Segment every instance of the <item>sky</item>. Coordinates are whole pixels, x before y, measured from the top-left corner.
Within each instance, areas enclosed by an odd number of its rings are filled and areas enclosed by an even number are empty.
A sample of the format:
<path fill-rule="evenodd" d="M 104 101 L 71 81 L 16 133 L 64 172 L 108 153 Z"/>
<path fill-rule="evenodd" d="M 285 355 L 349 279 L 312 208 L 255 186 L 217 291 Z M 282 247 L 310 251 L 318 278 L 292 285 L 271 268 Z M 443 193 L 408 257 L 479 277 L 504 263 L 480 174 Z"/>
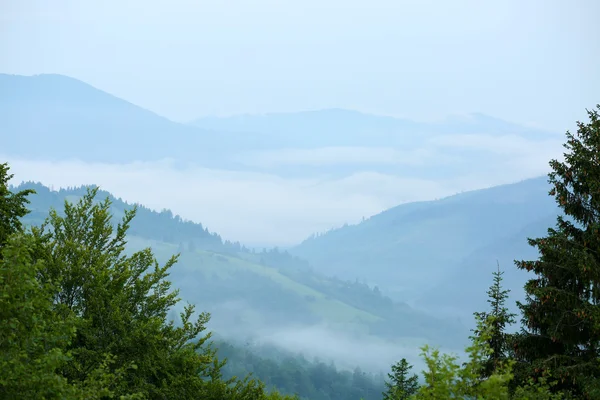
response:
<path fill-rule="evenodd" d="M 118 0 L 0 0 L 0 73 L 21 74 L 57 73 L 70 76 L 176 121 L 185 122 L 204 116 L 343 108 L 426 121 L 477 112 L 558 133 L 574 128 L 574 121 L 586 119 L 585 110 L 600 101 L 600 26 L 594 18 L 600 14 L 600 2 L 593 0 L 501 0 L 304 0 L 300 1 L 248 0 Z M 25 160 L 3 155 L 11 164 L 17 180 L 33 180 L 57 187 L 96 183 L 119 197 L 157 209 L 169 208 L 186 218 L 201 222 L 227 239 L 239 240 L 248 245 L 293 245 L 313 233 L 355 222 L 403 202 L 435 199 L 462 191 L 517 181 L 548 173 L 548 160 L 560 155 L 560 143 L 554 137 L 544 144 L 509 135 L 498 137 L 459 135 L 438 138 L 417 151 L 395 148 L 351 148 L 289 149 L 237 155 L 248 165 L 275 169 L 284 166 L 327 166 L 352 163 L 356 168 L 346 176 L 323 182 L 318 175 L 284 179 L 274 173 L 207 170 L 200 165 L 182 169 L 166 163 L 95 164 L 67 161 Z M 421 179 L 409 174 L 377 174 L 369 163 L 405 164 L 409 167 L 438 164 L 441 171 L 453 163 L 465 163 L 450 156 L 450 149 L 479 151 L 502 158 L 502 162 L 446 179 Z"/>
<path fill-rule="evenodd" d="M 305 0 L 299 1 L 267 0 L 107 0 L 99 1 L 63 0 L 0 0 L 0 72 L 18 74 L 59 73 L 79 79 L 176 121 L 188 121 L 202 116 L 293 111 L 337 107 L 422 120 L 441 119 L 448 115 L 481 112 L 504 119 L 561 132 L 582 116 L 583 109 L 595 106 L 600 88 L 600 27 L 594 17 L 600 14 L 600 2 L 593 0 L 489 0 Z"/>

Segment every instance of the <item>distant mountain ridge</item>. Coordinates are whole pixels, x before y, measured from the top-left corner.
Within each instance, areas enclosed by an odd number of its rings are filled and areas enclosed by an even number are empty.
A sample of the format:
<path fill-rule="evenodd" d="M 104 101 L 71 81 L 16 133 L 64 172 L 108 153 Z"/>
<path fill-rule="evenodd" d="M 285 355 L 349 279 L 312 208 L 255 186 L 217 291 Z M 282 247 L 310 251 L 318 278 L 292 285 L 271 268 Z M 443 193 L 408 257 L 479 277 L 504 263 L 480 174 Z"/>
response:
<path fill-rule="evenodd" d="M 386 293 L 432 312 L 442 307 L 464 318 L 485 305 L 485 293 L 498 260 L 506 274 L 506 285 L 518 296 L 527 277 L 513 266 L 513 259 L 536 257 L 536 251 L 527 245 L 527 236 L 543 234 L 553 224 L 560 211 L 548 193 L 550 187 L 545 176 L 512 184 L 458 194 L 440 200 L 405 204 L 387 210 L 356 225 L 346 226 L 308 239 L 289 251 L 309 261 L 320 272 L 348 279 L 357 278 L 377 282 Z"/>
<path fill-rule="evenodd" d="M 387 116 L 374 115 L 352 110 L 334 108 L 318 110 L 288 113 L 272 113 L 257 115 L 237 115 L 226 117 L 205 117 L 191 121 L 190 125 L 212 130 L 253 134 L 262 133 L 273 139 L 285 134 L 291 136 L 284 145 L 300 148 L 343 145 L 350 146 L 404 146 L 439 134 L 476 134 L 483 133 L 499 135 L 506 134 L 524 135 L 532 139 L 546 139 L 555 135 L 551 132 L 523 126 L 479 113 L 473 113 L 465 117 L 450 117 L 443 121 L 431 123 L 419 122 Z"/>
<path fill-rule="evenodd" d="M 219 154 L 224 150 L 244 144 L 244 138 L 237 135 L 228 137 L 226 133 L 213 132 L 174 122 L 73 78 L 51 74 L 47 75 L 25 76 L 0 74 L 0 138 L 3 143 L 2 153 L 12 156 L 61 160 L 74 159 L 91 162 L 114 162 L 153 161 L 165 159 L 175 159 L 183 161 L 201 161 L 206 165 L 220 166 Z"/>
<path fill-rule="evenodd" d="M 230 158 L 225 162 L 221 159 L 232 152 L 289 148 L 313 148 L 333 146 L 388 146 L 408 149 L 435 135 L 456 134 L 517 134 L 532 139 L 546 139 L 554 135 L 545 131 L 524 127 L 480 114 L 473 114 L 467 119 L 453 118 L 437 123 L 424 123 L 384 116 L 379 116 L 343 109 L 331 109 L 292 113 L 201 118 L 189 124 L 177 123 L 73 78 L 54 74 L 27 76 L 0 74 L 0 137 L 5 145 L 3 151 L 9 155 L 27 157 L 77 158 L 86 161 L 118 162 L 147 161 L 169 158 L 203 163 L 208 165 L 235 166 L 235 160 Z"/>

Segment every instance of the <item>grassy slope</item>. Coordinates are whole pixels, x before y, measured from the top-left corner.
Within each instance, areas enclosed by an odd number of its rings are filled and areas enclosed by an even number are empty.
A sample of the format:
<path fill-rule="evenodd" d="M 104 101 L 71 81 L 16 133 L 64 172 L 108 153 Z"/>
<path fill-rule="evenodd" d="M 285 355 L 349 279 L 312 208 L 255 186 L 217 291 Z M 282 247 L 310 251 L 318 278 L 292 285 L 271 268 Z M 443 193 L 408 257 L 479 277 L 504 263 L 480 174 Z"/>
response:
<path fill-rule="evenodd" d="M 373 300 L 370 290 L 329 278 L 325 275 L 281 264 L 276 261 L 263 261 L 264 253 L 253 253 L 225 242 L 199 225 L 179 220 L 174 216 L 139 207 L 137 216 L 132 223 L 129 239 L 129 252 L 151 246 L 159 261 L 163 262 L 173 255 L 182 252 L 179 261 L 172 270 L 171 276 L 174 286 L 180 288 L 182 299 L 197 304 L 199 310 L 207 310 L 214 314 L 213 323 L 226 329 L 238 329 L 238 321 L 248 329 L 270 326 L 294 326 L 324 325 L 351 334 L 376 336 L 384 340 L 400 341 L 405 344 L 414 339 L 438 342 L 450 339 L 450 332 L 458 334 L 463 328 L 454 321 L 442 321 L 405 305 L 382 302 L 381 298 Z M 79 188 L 52 192 L 39 184 L 27 184 L 39 193 L 32 198 L 31 213 L 24 222 L 37 225 L 43 221 L 50 207 L 61 210 L 66 199 L 74 203 L 85 191 Z M 112 210 L 116 223 L 132 206 L 114 198 Z M 101 191 L 96 199 L 103 200 L 109 193 Z M 197 244 L 191 250 L 189 240 L 194 240 Z M 446 334 L 440 338 L 440 326 Z"/>
<path fill-rule="evenodd" d="M 436 201 L 406 204 L 387 210 L 357 225 L 347 226 L 307 240 L 290 251 L 294 254 L 308 260 L 320 271 L 351 279 L 365 276 L 365 265 L 369 266 L 368 277 L 388 291 L 397 293 L 401 298 L 417 298 L 424 291 L 431 290 L 443 283 L 448 274 L 457 273 L 465 259 L 479 249 L 485 248 L 508 237 L 523 234 L 523 242 L 528 232 L 522 230 L 527 226 L 556 212 L 556 206 L 551 198 L 547 196 L 548 186 L 544 177 L 512 184 L 465 193 Z M 495 259 L 482 260 L 495 268 Z"/>
<path fill-rule="evenodd" d="M 235 279 L 236 273 L 243 271 L 251 272 L 271 280 L 275 282 L 283 288 L 303 296 L 312 296 L 316 299 L 310 302 L 309 307 L 319 316 L 334 323 L 371 322 L 381 320 L 381 318 L 332 298 L 314 289 L 296 281 L 280 273 L 277 269 L 251 262 L 245 259 L 203 250 L 198 250 L 190 252 L 185 252 L 181 255 L 179 264 L 189 272 L 201 274 L 205 276 L 216 276 L 223 278 Z M 178 246 L 164 242 L 152 241 L 139 237 L 129 237 L 130 249 L 135 251 L 147 247 L 151 247 L 159 259 L 163 260 L 178 252 Z"/>

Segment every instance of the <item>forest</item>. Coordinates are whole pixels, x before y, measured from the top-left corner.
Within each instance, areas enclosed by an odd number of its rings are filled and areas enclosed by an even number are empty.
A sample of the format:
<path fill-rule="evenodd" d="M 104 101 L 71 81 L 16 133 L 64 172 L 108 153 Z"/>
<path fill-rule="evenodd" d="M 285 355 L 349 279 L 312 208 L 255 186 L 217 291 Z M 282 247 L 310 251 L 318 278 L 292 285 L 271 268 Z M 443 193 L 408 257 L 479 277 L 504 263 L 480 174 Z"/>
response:
<path fill-rule="evenodd" d="M 281 251 L 250 251 L 238 243 L 225 242 L 199 225 L 177 221 L 203 240 L 186 244 L 187 232 L 167 229 L 174 215 L 163 212 L 164 223 L 142 219 L 150 225 L 136 225 L 137 218 L 147 211 L 134 207 L 114 216 L 111 198 L 101 195 L 98 188 L 85 188 L 76 202 L 48 203 L 31 211 L 30 202 L 37 188 L 24 186 L 14 191 L 9 185 L 12 174 L 8 163 L 0 164 L 0 396 L 4 399 L 316 399 L 523 399 L 600 399 L 600 133 L 600 105 L 588 112 L 589 122 L 578 122 L 577 133 L 566 132 L 564 160 L 550 160 L 550 192 L 561 211 L 545 237 L 524 239 L 540 253 L 537 259 L 515 261 L 515 267 L 532 274 L 524 287 L 525 300 L 517 304 L 518 314 L 509 311 L 501 267 L 489 278 L 488 308 L 474 314 L 476 327 L 466 339 L 465 357 L 443 352 L 436 346 L 425 345 L 420 348 L 424 369 L 420 375 L 405 357 L 396 361 L 385 376 L 364 373 L 358 366 L 352 373 L 319 360 L 309 361 L 299 355 L 259 346 L 244 348 L 214 336 L 205 328 L 213 316 L 203 309 L 204 303 L 181 304 L 180 289 L 172 284 L 170 273 L 179 261 L 186 262 L 186 249 L 200 247 L 221 253 L 223 264 L 232 263 L 231 253 L 287 271 L 283 275 L 297 276 L 308 268 L 301 260 Z M 447 321 L 431 319 L 402 325 L 414 312 L 358 282 L 306 280 L 305 284 L 326 304 L 340 304 L 330 299 L 344 299 L 345 309 L 377 316 L 369 328 L 417 330 L 441 342 Z M 125 247 L 141 232 L 153 231 L 155 238 L 173 243 L 172 247 Z M 298 316 L 309 319 L 320 317 L 298 302 Z M 274 324 L 280 314 L 274 313 L 266 321 Z M 509 326 L 519 325 L 517 333 L 508 333 Z M 177 320 L 172 319 L 174 309 L 180 311 Z M 288 307 L 300 297 L 290 297 Z"/>

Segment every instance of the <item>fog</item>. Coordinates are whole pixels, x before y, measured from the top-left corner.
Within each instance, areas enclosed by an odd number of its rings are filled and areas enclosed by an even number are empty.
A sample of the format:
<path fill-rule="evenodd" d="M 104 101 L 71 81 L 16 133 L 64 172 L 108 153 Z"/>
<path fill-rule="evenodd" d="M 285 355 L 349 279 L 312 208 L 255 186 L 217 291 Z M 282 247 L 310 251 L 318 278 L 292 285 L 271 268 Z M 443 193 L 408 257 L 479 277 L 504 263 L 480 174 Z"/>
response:
<path fill-rule="evenodd" d="M 429 340 L 416 337 L 403 337 L 396 340 L 385 340 L 376 336 L 363 333 L 358 333 L 343 327 L 333 327 L 326 324 L 298 324 L 292 322 L 283 326 L 249 326 L 231 322 L 228 318 L 222 318 L 225 312 L 249 310 L 248 304 L 241 301 L 223 303 L 211 310 L 212 314 L 211 322 L 207 325 L 208 330 L 215 332 L 215 337 L 225 339 L 244 347 L 276 346 L 292 353 L 301 355 L 310 360 L 315 359 L 328 363 L 333 362 L 339 369 L 354 370 L 358 365 L 363 371 L 373 373 L 388 372 L 390 365 L 405 357 L 418 372 L 425 368 L 425 364 L 421 357 L 421 347 L 426 344 L 445 352 L 464 357 L 464 342 L 458 342 L 453 346 L 440 345 Z M 181 303 L 170 317 L 177 321 L 175 311 L 184 310 Z M 196 311 L 207 311 L 202 308 Z M 289 321 L 293 321 L 292 315 Z"/>
<path fill-rule="evenodd" d="M 387 371 L 391 365 L 403 358 L 409 359 L 418 371 L 426 367 L 420 356 L 421 352 L 420 347 L 428 343 L 418 338 L 404 338 L 396 343 L 386 342 L 375 337 L 368 337 L 352 336 L 340 330 L 336 331 L 320 326 L 310 326 L 308 327 L 295 327 L 287 329 L 263 334 L 258 336 L 264 342 L 274 344 L 290 350 L 304 354 L 308 357 L 315 357 L 324 360 L 334 360 L 341 368 L 352 369 L 359 365 L 364 371 L 377 372 Z M 463 354 L 463 348 L 449 348 L 429 343 L 444 352 L 459 354 Z"/>
<path fill-rule="evenodd" d="M 352 335 L 340 329 L 334 330 L 323 326 L 316 325 L 312 326 L 296 326 L 279 330 L 257 331 L 250 342 L 259 345 L 263 344 L 279 346 L 292 352 L 304 355 L 308 359 L 314 358 L 327 362 L 334 362 L 336 366 L 343 369 L 352 370 L 358 366 L 364 371 L 374 373 L 385 372 L 389 370 L 389 366 L 403 358 L 408 359 L 417 371 L 424 369 L 425 365 L 421 358 L 421 352 L 420 347 L 428 343 L 424 339 L 414 338 L 404 338 L 396 343 L 382 340 L 376 337 Z M 443 352 L 452 353 L 462 356 L 465 350 L 461 348 L 450 348 L 429 343 L 431 345 Z"/>
<path fill-rule="evenodd" d="M 192 164 L 182 165 L 174 161 L 109 164 L 65 160 L 57 162 L 31 160 L 12 157 L 8 154 L 2 157 L 13 165 L 15 173 L 14 184 L 23 181 L 38 181 L 53 188 L 94 184 L 129 202 L 137 202 L 157 210 L 167 208 L 187 219 L 202 223 L 228 240 L 239 241 L 248 246 L 289 246 L 297 244 L 312 234 L 347 224 L 353 224 L 391 207 L 407 202 L 436 199 L 464 191 L 483 188 L 539 176 L 548 171 L 548 159 L 561 156 L 561 137 L 552 137 L 542 140 L 533 140 L 513 135 L 495 136 L 462 134 L 434 137 L 418 151 L 407 151 L 396 148 L 360 148 L 352 147 L 303 149 L 285 149 L 228 155 L 234 159 L 241 159 L 252 166 L 258 164 L 264 167 L 264 171 L 234 170 L 215 170 Z M 294 176 L 279 176 L 283 164 L 297 166 L 301 171 Z M 480 152 L 478 160 L 468 161 L 459 151 Z M 382 166 L 409 167 L 405 170 L 377 171 Z M 347 166 L 347 171 L 333 173 L 325 167 L 335 168 L 341 165 Z M 323 167 L 316 171 L 307 170 L 306 165 Z M 426 175 L 421 171 L 433 168 L 435 172 Z"/>

